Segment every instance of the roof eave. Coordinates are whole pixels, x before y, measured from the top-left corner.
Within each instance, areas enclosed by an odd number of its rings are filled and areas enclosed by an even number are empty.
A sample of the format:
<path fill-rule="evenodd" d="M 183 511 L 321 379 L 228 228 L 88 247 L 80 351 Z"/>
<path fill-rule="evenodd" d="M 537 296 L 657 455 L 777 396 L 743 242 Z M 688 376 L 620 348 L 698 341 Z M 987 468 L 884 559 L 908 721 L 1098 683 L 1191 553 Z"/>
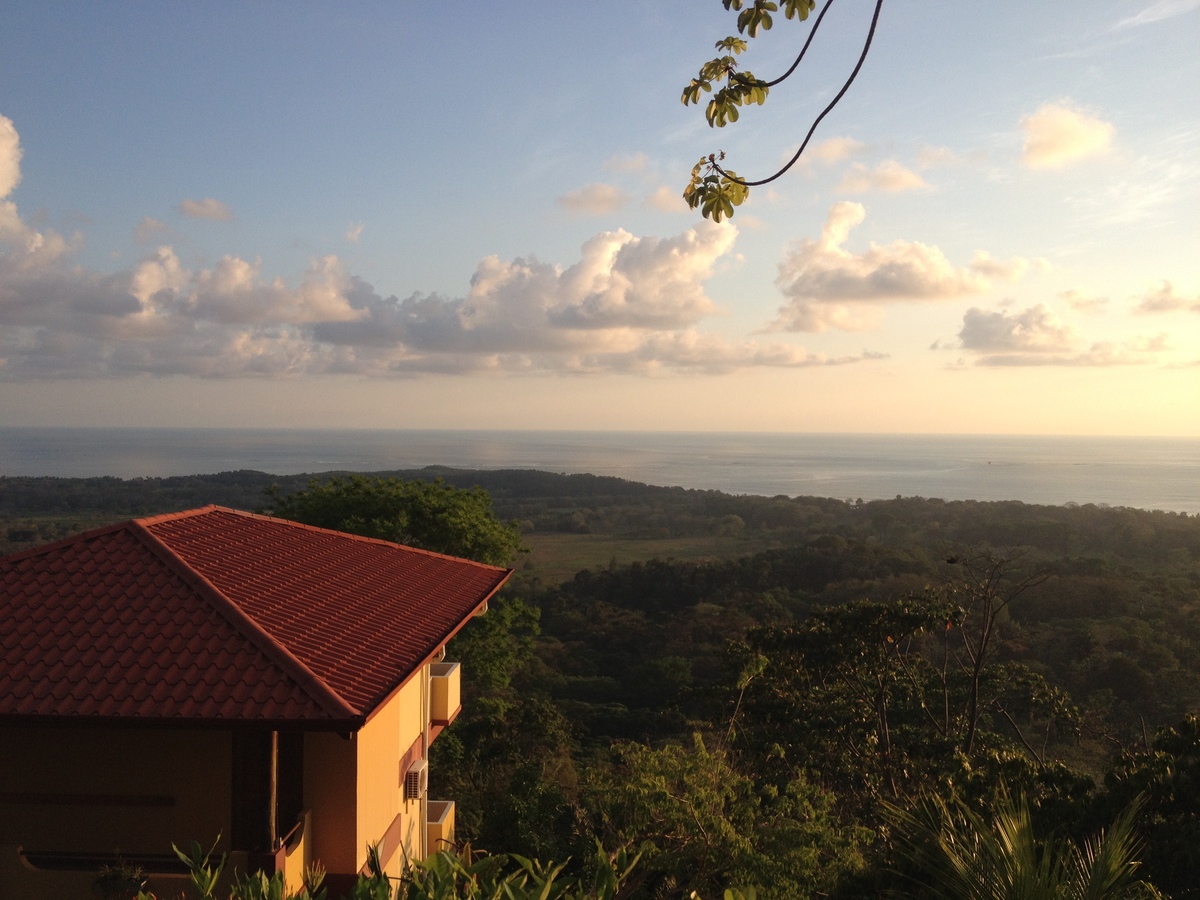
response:
<path fill-rule="evenodd" d="M 437 641 L 434 648 L 413 670 L 406 674 L 389 690 L 383 695 L 382 699 L 365 712 L 365 721 L 369 721 L 419 673 L 429 664 L 453 637 L 457 635 L 468 622 L 483 611 L 516 570 L 508 568 L 484 597 L 445 635 Z"/>
<path fill-rule="evenodd" d="M 0 728 L 16 725 L 32 725 L 59 728 L 109 728 L 130 729 L 134 728 L 221 731 L 290 731 L 351 733 L 360 730 L 366 722 L 365 717 L 357 716 L 343 719 L 287 718 L 255 718 L 233 719 L 191 717 L 156 717 L 46 714 L 0 714 Z"/>

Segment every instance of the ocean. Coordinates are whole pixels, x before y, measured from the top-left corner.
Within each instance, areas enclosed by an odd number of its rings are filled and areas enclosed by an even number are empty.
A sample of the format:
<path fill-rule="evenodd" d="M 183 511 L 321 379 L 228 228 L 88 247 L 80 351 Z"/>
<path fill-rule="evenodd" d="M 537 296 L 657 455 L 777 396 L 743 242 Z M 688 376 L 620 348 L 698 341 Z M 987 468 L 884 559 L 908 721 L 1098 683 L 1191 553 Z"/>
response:
<path fill-rule="evenodd" d="M 159 477 L 251 469 L 276 474 L 409 469 L 435 465 L 476 469 L 519 468 L 613 476 L 646 483 L 764 495 L 804 495 L 866 500 L 904 496 L 936 497 L 949 500 L 1011 500 L 1054 505 L 1078 503 L 1200 513 L 1200 439 L 1050 436 L 602 432 L 73 428 L 0 428 L 0 476 Z"/>

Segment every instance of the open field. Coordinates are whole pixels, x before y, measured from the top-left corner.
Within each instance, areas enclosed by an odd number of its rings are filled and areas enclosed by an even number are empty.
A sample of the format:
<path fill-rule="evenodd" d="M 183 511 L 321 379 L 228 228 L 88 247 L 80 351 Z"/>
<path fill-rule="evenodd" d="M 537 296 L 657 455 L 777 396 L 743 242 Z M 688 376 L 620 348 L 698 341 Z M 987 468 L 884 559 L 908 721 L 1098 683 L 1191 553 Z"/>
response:
<path fill-rule="evenodd" d="M 634 538 L 608 534 L 531 533 L 523 536 L 523 544 L 531 551 L 514 563 L 519 578 L 536 577 L 544 583 L 557 583 L 571 578 L 577 572 L 585 568 L 596 569 L 656 558 L 699 562 L 720 559 L 729 559 L 778 546 L 780 542 L 756 536 L 732 537 L 704 535 L 668 538 Z"/>

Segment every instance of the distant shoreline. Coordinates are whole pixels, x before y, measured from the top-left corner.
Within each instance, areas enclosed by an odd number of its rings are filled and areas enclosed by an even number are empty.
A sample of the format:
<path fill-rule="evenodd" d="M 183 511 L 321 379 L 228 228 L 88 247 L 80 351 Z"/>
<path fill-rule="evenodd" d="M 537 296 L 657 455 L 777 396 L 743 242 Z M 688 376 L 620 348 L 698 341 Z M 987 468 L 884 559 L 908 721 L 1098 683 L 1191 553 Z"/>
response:
<path fill-rule="evenodd" d="M 1013 500 L 1054 505 L 1078 503 L 1200 513 L 1200 438 L 976 435 L 914 435 L 699 432 L 447 431 L 413 430 L 88 428 L 58 427 L 0 427 L 0 476 L 153 477 L 253 470 L 279 475 L 333 471 L 389 471 L 439 465 L 467 469 L 522 469 L 615 476 L 642 483 L 719 490 L 732 494 L 801 495 L 870 500 L 907 496 L 937 497 L 948 500 Z"/>

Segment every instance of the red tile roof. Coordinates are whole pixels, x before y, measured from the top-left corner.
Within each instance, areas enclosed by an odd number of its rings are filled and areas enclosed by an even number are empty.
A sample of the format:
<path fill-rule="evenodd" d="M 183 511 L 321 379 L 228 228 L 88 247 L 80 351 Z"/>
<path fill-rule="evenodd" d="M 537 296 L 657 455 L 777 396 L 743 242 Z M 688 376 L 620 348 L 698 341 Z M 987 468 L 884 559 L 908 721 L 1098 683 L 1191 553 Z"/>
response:
<path fill-rule="evenodd" d="M 131 521 L 0 559 L 0 715 L 232 723 L 249 720 L 350 727 L 360 724 L 451 637 L 501 586 L 511 571 L 389 543 L 213 506 L 187 512 Z"/>

